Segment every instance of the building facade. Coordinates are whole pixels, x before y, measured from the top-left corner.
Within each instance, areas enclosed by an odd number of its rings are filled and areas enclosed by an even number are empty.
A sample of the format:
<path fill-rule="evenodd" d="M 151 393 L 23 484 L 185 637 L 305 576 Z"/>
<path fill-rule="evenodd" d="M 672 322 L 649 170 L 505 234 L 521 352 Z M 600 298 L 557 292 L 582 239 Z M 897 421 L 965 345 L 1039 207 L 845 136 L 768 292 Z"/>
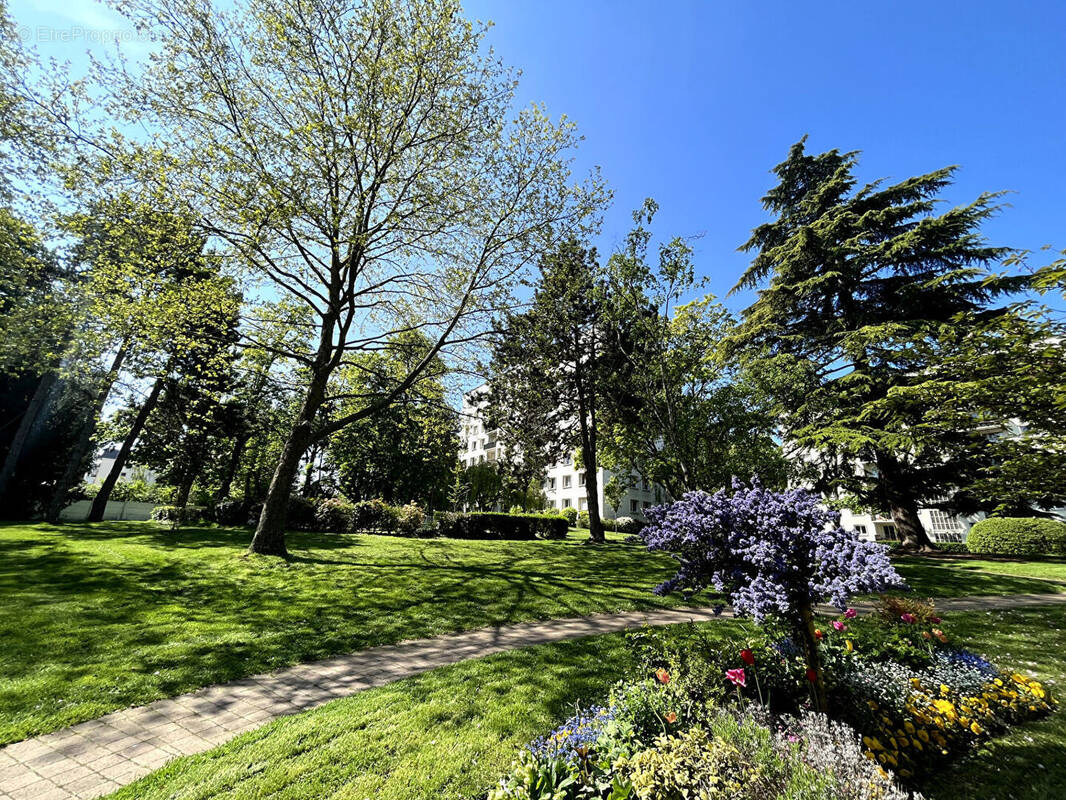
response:
<path fill-rule="evenodd" d="M 464 394 L 460 425 L 460 463 L 464 468 L 480 464 L 492 464 L 502 459 L 505 453 L 505 445 L 498 437 L 499 432 L 487 427 L 482 411 L 483 404 L 477 404 L 472 399 L 484 386 Z M 609 519 L 625 516 L 643 520 L 645 510 L 665 501 L 666 495 L 663 489 L 635 475 L 628 481 L 629 487 L 616 507 L 609 505 L 604 495 L 605 485 L 615 474 L 601 467 L 597 472 L 597 496 L 601 517 Z M 548 467 L 542 485 L 549 510 L 559 510 L 569 507 L 582 511 L 588 510 L 585 470 L 576 468 L 571 459 Z"/>

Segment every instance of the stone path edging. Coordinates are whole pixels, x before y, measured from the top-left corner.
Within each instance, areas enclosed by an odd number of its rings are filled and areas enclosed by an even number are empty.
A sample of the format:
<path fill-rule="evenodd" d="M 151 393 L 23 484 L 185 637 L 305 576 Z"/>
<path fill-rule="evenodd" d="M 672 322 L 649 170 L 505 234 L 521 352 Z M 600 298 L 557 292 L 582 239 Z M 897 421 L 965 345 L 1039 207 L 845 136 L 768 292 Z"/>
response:
<path fill-rule="evenodd" d="M 124 709 L 84 723 L 0 748 L 0 800 L 85 800 L 107 794 L 147 774 L 174 758 L 206 751 L 238 735 L 257 728 L 278 717 L 295 714 L 366 689 L 379 686 L 435 668 L 512 649 L 623 630 L 646 624 L 656 626 L 718 618 L 710 608 L 686 608 L 619 613 L 507 625 L 377 647 L 203 689 L 140 707 Z M 989 610 L 1066 603 L 1066 594 L 938 599 L 937 608 L 944 611 Z M 868 610 L 869 604 L 856 603 L 856 608 Z M 822 612 L 836 614 L 837 610 L 826 607 Z M 727 608 L 720 617 L 733 616 Z"/>

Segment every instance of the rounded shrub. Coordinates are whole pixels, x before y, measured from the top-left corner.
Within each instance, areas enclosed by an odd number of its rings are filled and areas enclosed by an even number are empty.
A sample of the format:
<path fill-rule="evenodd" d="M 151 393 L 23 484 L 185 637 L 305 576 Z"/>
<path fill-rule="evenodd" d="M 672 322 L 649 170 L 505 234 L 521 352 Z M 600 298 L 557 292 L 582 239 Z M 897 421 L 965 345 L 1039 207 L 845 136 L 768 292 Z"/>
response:
<path fill-rule="evenodd" d="M 588 511 L 582 511 L 578 514 L 577 521 L 577 527 L 588 529 L 590 526 L 590 516 Z"/>
<path fill-rule="evenodd" d="M 317 503 L 315 514 L 315 527 L 321 531 L 339 533 L 349 532 L 352 528 L 354 516 L 354 504 L 343 498 L 329 498 L 321 500 Z"/>
<path fill-rule="evenodd" d="M 569 526 L 573 527 L 576 525 L 578 517 L 578 510 L 572 507 L 568 507 L 561 509 L 560 514 L 567 519 Z"/>
<path fill-rule="evenodd" d="M 1018 517 L 1014 518 L 987 518 L 974 525 L 967 538 L 967 547 L 971 553 L 982 554 L 1032 556 L 1037 555 L 1066 555 L 1066 523 L 1051 519 Z"/>

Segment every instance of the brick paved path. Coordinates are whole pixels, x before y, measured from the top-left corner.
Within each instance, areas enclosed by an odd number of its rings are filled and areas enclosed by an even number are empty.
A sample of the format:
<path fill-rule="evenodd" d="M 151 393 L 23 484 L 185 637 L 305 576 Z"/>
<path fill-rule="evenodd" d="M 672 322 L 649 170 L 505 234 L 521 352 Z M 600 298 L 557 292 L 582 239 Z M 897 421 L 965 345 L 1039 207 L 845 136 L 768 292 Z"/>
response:
<path fill-rule="evenodd" d="M 442 666 L 511 649 L 638 627 L 715 619 L 712 610 L 690 608 L 604 615 L 509 625 L 373 648 L 205 689 L 136 708 L 126 709 L 49 734 L 19 742 L 0 749 L 0 800 L 64 800 L 99 797 L 131 782 L 176 757 L 206 751 L 239 734 L 260 727 L 276 717 L 294 714 L 353 693 Z M 1066 594 L 938 599 L 937 608 L 946 611 L 968 611 L 1066 603 Z"/>

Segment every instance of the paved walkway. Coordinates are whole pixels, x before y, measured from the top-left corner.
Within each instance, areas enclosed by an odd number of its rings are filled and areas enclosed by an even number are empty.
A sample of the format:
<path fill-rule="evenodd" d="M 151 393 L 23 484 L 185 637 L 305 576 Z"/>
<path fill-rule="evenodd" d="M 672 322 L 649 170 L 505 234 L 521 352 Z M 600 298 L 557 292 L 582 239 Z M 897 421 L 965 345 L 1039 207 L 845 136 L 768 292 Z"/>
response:
<path fill-rule="evenodd" d="M 509 625 L 373 648 L 201 690 L 141 707 L 126 709 L 49 734 L 19 742 L 0 749 L 0 800 L 64 800 L 92 798 L 107 794 L 162 766 L 173 758 L 205 751 L 281 716 L 295 714 L 339 698 L 441 666 L 516 648 L 639 627 L 715 619 L 711 609 L 690 608 L 604 615 Z M 1066 603 L 1066 594 L 938 599 L 937 608 L 944 611 L 968 611 Z"/>

